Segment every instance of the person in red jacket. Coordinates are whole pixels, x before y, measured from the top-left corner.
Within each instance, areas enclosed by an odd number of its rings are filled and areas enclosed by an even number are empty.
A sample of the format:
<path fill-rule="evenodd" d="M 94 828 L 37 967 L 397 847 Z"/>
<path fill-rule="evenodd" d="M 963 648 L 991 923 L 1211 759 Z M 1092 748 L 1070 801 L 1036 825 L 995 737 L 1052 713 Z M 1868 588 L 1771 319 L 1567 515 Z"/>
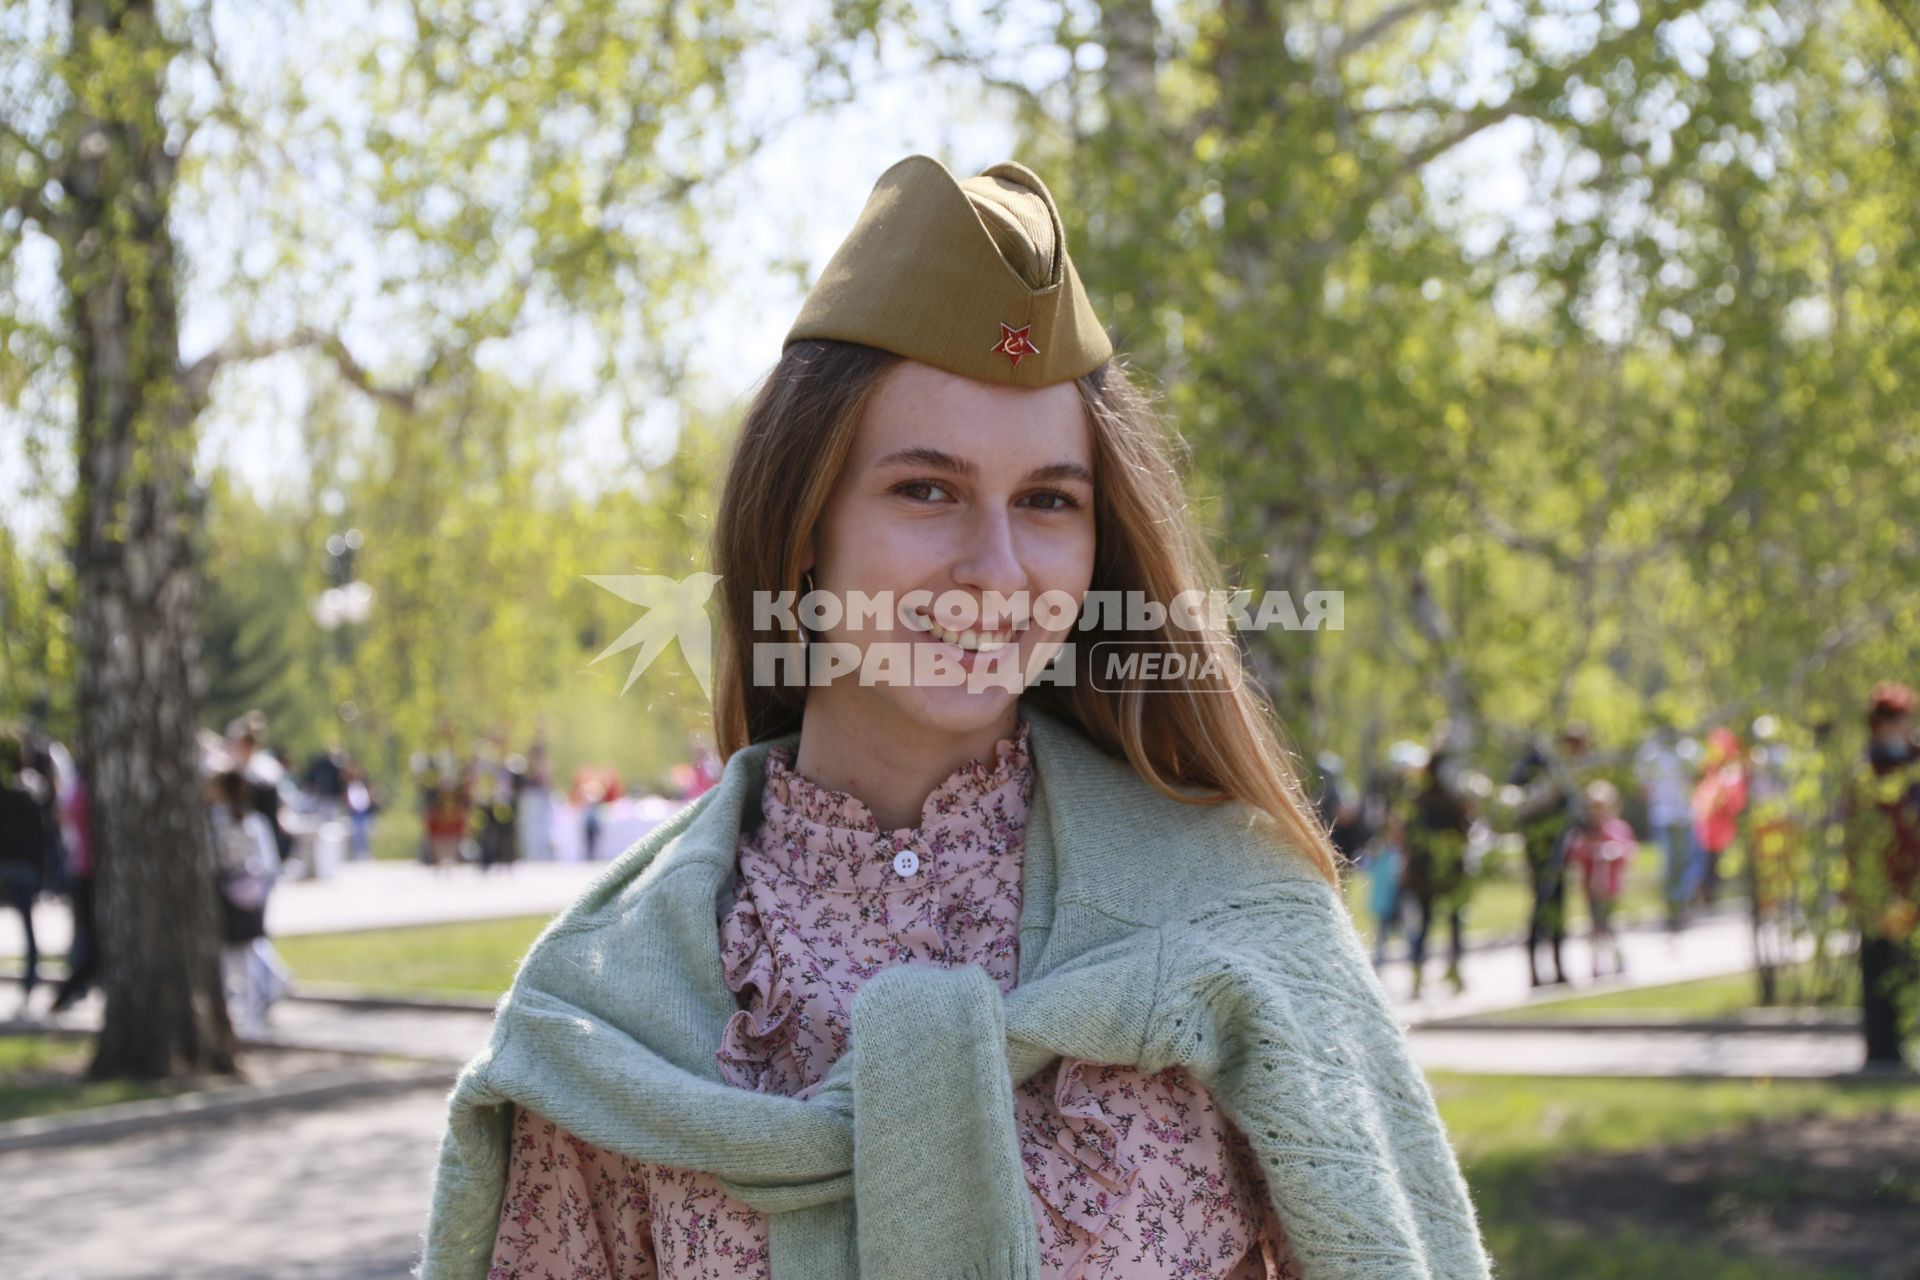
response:
<path fill-rule="evenodd" d="M 1737 837 L 1739 817 L 1746 805 L 1747 782 L 1739 740 L 1731 730 L 1721 726 L 1710 732 L 1701 776 L 1696 783 L 1692 797 L 1694 854 L 1683 899 L 1698 906 L 1712 904 L 1718 883 L 1720 858 Z"/>
<path fill-rule="evenodd" d="M 1868 1070 L 1902 1067 L 1904 1041 L 1913 1029 L 1920 1000 L 1920 741 L 1914 730 L 1916 696 L 1906 684 L 1888 681 L 1873 688 L 1868 709 L 1869 746 L 1852 777 L 1845 802 L 1848 897 L 1859 927 L 1864 1031 Z"/>

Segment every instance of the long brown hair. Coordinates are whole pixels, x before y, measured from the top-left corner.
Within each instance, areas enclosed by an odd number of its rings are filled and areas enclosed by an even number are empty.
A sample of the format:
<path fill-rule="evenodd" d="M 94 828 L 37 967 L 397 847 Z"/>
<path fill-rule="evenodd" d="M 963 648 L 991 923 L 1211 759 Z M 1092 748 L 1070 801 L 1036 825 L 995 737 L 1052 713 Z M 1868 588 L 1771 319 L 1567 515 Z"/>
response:
<path fill-rule="evenodd" d="M 816 527 L 848 457 L 862 412 L 900 356 L 842 341 L 793 343 L 758 387 L 733 450 L 713 537 L 713 571 L 720 574 L 721 640 L 715 675 L 715 733 L 723 758 L 746 744 L 798 731 L 804 710 L 805 688 L 752 682 L 755 643 L 801 643 L 798 634 L 753 629 L 755 591 L 798 591 L 808 534 Z M 1188 803 L 1215 804 L 1238 799 L 1262 813 L 1336 885 L 1338 858 L 1303 789 L 1265 692 L 1243 679 L 1234 689 L 1204 688 L 1184 678 L 1095 688 L 1092 644 L 1076 644 L 1073 683 L 1036 683 L 1021 696 L 1075 724 L 1102 749 L 1124 759 L 1161 793 Z M 1110 361 L 1077 381 L 1094 440 L 1097 547 L 1090 592 L 1132 593 L 1168 606 L 1183 592 L 1221 590 L 1224 575 L 1192 516 L 1182 478 L 1186 448 L 1118 362 Z M 1158 627 L 1125 633 L 1127 639 L 1215 655 L 1237 667 L 1234 639 L 1218 618 L 1193 631 L 1169 616 Z"/>

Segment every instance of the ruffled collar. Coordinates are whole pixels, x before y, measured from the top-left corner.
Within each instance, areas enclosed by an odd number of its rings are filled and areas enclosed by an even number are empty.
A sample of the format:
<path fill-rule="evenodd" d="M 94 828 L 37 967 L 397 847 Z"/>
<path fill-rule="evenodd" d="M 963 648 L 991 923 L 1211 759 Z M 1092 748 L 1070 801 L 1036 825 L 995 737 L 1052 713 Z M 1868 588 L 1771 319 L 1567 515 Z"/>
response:
<path fill-rule="evenodd" d="M 793 770 L 793 748 L 777 746 L 769 750 L 761 806 L 763 823 L 752 844 L 765 865 L 816 888 L 841 891 L 904 888 L 909 880 L 942 880 L 961 860 L 1020 844 L 1033 785 L 1028 722 L 1023 719 L 1013 734 L 996 742 L 991 761 L 976 757 L 959 765 L 925 798 L 920 826 L 883 830 L 867 804 L 850 794 L 818 783 Z M 919 866 L 903 877 L 894 861 L 903 850 L 913 850 Z"/>

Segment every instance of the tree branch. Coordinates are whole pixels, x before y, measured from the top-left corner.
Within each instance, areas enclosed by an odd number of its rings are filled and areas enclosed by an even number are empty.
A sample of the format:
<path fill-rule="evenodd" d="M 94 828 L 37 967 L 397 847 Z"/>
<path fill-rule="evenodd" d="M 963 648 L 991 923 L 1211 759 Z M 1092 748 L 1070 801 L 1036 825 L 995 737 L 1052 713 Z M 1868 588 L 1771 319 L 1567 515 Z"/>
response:
<path fill-rule="evenodd" d="M 219 95 L 214 104 L 206 112 L 184 124 L 179 153 L 184 155 L 202 126 L 210 120 L 223 120 L 243 135 L 251 135 L 256 132 L 252 124 L 235 107 L 233 90 L 227 75 L 212 16 L 210 10 L 205 14 L 197 51 L 219 90 Z"/>
<path fill-rule="evenodd" d="M 1897 23 L 1913 45 L 1916 53 L 1920 53 L 1920 22 L 1916 22 L 1915 16 L 1907 11 L 1907 5 L 1900 0 L 1881 0 L 1881 6 Z"/>
<path fill-rule="evenodd" d="M 1426 165 L 1494 125 L 1516 117 L 1540 118 L 1544 107 L 1575 78 L 1587 78 L 1612 66 L 1628 49 L 1653 38 L 1659 26 L 1699 7 L 1694 0 L 1678 0 L 1652 7 L 1633 28 L 1596 42 L 1592 47 L 1563 66 L 1553 69 L 1548 78 L 1498 106 L 1477 108 L 1462 114 L 1446 132 L 1406 153 L 1353 207 L 1362 215 L 1402 181 L 1423 169 Z"/>
<path fill-rule="evenodd" d="M 19 211 L 24 217 L 32 219 L 51 233 L 58 221 L 55 211 L 45 202 L 38 189 L 23 185 L 7 194 L 0 207 L 10 207 Z"/>
<path fill-rule="evenodd" d="M 1450 719 L 1477 732 L 1480 718 L 1477 699 L 1457 649 L 1457 630 L 1436 597 L 1425 572 L 1416 559 L 1407 572 L 1409 616 L 1440 664 L 1439 681 Z"/>
<path fill-rule="evenodd" d="M 0 118 L 0 138 L 10 141 L 18 152 L 31 158 L 39 170 L 39 182 L 22 182 L 8 191 L 2 203 L 37 221 L 46 229 L 51 230 L 57 221 L 56 213 L 43 197 L 42 188 L 47 177 L 53 170 L 53 166 L 44 152 L 39 146 L 4 120 Z"/>
<path fill-rule="evenodd" d="M 211 382 L 220 369 L 232 364 L 259 359 L 295 350 L 319 349 L 330 359 L 345 380 L 370 396 L 409 413 L 414 412 L 418 396 L 444 361 L 444 356 L 437 357 L 412 385 L 401 387 L 379 386 L 353 356 L 342 339 L 329 332 L 303 328 L 284 338 L 261 343 L 231 342 L 223 344 L 194 362 L 182 375 L 186 391 L 198 402 L 204 402 L 210 391 Z"/>
<path fill-rule="evenodd" d="M 43 174 L 50 171 L 53 166 L 44 151 L 29 138 L 4 120 L 0 118 L 0 135 L 12 141 L 18 149 L 32 157 L 38 164 Z"/>
<path fill-rule="evenodd" d="M 1476 109 L 1462 116 L 1451 130 L 1405 154 L 1367 204 L 1373 204 L 1402 179 L 1416 173 L 1437 158 L 1463 144 L 1487 129 L 1513 118 L 1532 114 L 1533 104 L 1517 99 L 1512 99 L 1498 107 Z"/>
<path fill-rule="evenodd" d="M 1375 43 L 1404 21 L 1437 7 L 1432 0 L 1406 0 L 1408 2 L 1389 7 L 1364 26 L 1344 37 L 1334 50 L 1334 60 L 1339 61 Z"/>

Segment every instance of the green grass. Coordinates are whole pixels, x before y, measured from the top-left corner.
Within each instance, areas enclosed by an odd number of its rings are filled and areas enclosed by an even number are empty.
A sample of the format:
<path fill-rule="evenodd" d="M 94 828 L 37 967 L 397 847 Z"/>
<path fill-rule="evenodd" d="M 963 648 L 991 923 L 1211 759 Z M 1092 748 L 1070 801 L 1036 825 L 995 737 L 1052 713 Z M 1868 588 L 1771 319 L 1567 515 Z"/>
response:
<path fill-rule="evenodd" d="M 141 1100 L 177 1092 L 177 1088 L 142 1082 L 118 1081 L 93 1082 L 81 1079 L 92 1052 L 92 1040 L 31 1034 L 0 1036 L 0 1122 L 63 1113 L 117 1103 Z"/>
<path fill-rule="evenodd" d="M 1654 1019 L 1691 1020 L 1727 1019 L 1759 1007 L 1758 979 L 1749 971 L 1724 976 L 1584 996 L 1523 1007 L 1499 1015 L 1505 1021 L 1551 1022 L 1582 1019 L 1592 1015 L 1644 1014 Z M 1822 988 L 1821 975 L 1809 961 L 1781 971 L 1780 990 L 1788 1003 Z M 1840 962 L 1840 985 L 1814 1004 L 1832 1009 L 1858 1005 L 1858 972 L 1850 960 Z"/>
<path fill-rule="evenodd" d="M 1436 1073 L 1429 1079 L 1463 1162 L 1522 1156 L 1569 1155 L 1627 1150 L 1733 1130 L 1752 1122 L 1816 1116 L 1842 1117 L 1893 1112 L 1920 1115 L 1920 1083 L 1885 1081 L 1815 1081 L 1754 1079 L 1718 1081 L 1608 1077 L 1499 1077 Z"/>
<path fill-rule="evenodd" d="M 1487 1077 L 1436 1074 L 1431 1082 L 1475 1198 L 1485 1238 L 1502 1280 L 1631 1280 L 1683 1276 L 1690 1280 L 1839 1280 L 1844 1273 L 1790 1266 L 1775 1259 L 1743 1255 L 1724 1242 L 1616 1230 L 1589 1232 L 1578 1223 L 1547 1218 L 1539 1211 L 1530 1191 L 1553 1162 L 1589 1155 L 1645 1148 L 1735 1131 L 1754 1123 L 1815 1116 L 1920 1115 L 1920 1084 L 1882 1082 L 1696 1081 L 1634 1079 Z M 1791 1200 L 1795 1187 L 1773 1189 Z"/>
<path fill-rule="evenodd" d="M 505 991 L 529 946 L 549 921 L 548 915 L 494 920 L 279 938 L 274 945 L 301 982 L 340 984 L 391 993 L 454 993 L 494 997 Z"/>

